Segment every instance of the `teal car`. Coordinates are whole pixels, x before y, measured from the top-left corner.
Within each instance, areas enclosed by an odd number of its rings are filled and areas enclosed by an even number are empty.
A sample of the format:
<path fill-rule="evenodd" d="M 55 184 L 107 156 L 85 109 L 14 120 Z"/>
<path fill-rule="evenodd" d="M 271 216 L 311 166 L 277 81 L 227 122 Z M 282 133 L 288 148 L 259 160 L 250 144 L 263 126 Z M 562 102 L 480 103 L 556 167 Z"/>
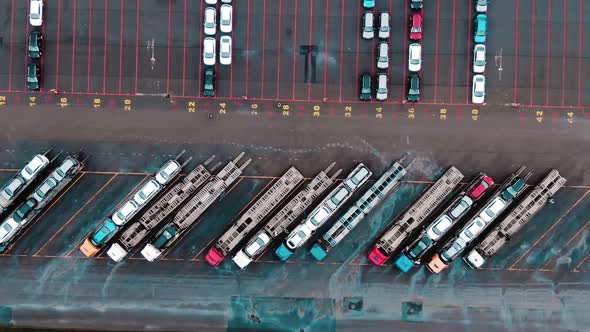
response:
<path fill-rule="evenodd" d="M 94 233 L 90 239 L 90 241 L 95 247 L 100 247 L 104 244 L 114 235 L 118 228 L 118 226 L 110 219 L 108 219 L 101 228 Z"/>
<path fill-rule="evenodd" d="M 367 9 L 371 9 L 374 8 L 375 4 L 375 0 L 363 0 L 363 7 Z"/>
<path fill-rule="evenodd" d="M 487 16 L 484 14 L 480 14 L 476 16 L 475 26 L 476 25 L 475 33 L 474 38 L 475 43 L 480 43 L 482 44 L 486 42 L 487 30 Z"/>

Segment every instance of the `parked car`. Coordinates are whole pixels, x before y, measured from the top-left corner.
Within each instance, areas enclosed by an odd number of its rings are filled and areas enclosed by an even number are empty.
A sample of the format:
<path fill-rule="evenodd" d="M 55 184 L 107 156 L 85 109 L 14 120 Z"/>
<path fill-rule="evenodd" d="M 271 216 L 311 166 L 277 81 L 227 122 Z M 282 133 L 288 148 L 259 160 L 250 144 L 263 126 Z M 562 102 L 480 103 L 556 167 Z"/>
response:
<path fill-rule="evenodd" d="M 56 181 L 58 181 L 58 182 L 62 180 L 73 172 L 76 168 L 80 166 L 80 162 L 76 159 L 71 157 L 67 157 L 55 170 L 52 174 Z"/>
<path fill-rule="evenodd" d="M 376 99 L 380 101 L 384 101 L 387 100 L 388 96 L 388 86 L 387 88 L 388 80 L 387 75 L 383 73 L 379 73 L 377 77 Z"/>
<path fill-rule="evenodd" d="M 56 187 L 57 187 L 58 182 L 51 176 L 50 175 L 37 189 L 33 194 L 33 198 L 38 202 L 40 202 Z"/>
<path fill-rule="evenodd" d="M 374 8 L 375 4 L 375 0 L 363 0 L 363 7 L 367 9 L 371 9 Z"/>
<path fill-rule="evenodd" d="M 233 10 L 232 5 L 228 4 L 224 4 L 220 6 L 220 31 L 223 33 L 231 33 L 233 24 L 232 20 L 232 16 Z"/>
<path fill-rule="evenodd" d="M 363 73 L 361 77 L 361 84 L 359 96 L 360 100 L 365 101 L 370 101 L 371 99 L 371 77 L 369 73 Z"/>
<path fill-rule="evenodd" d="M 388 39 L 390 35 L 390 16 L 388 12 L 382 12 L 380 13 L 379 26 L 378 37 L 381 39 Z"/>
<path fill-rule="evenodd" d="M 483 44 L 476 44 L 474 48 L 473 65 L 473 72 L 476 73 L 482 73 L 485 71 L 486 61 L 486 46 Z"/>
<path fill-rule="evenodd" d="M 214 66 L 216 62 L 216 42 L 215 38 L 211 37 L 207 37 L 204 39 L 203 46 L 203 63 L 206 65 L 210 66 Z"/>
<path fill-rule="evenodd" d="M 232 61 L 232 38 L 229 36 L 222 36 L 220 39 L 219 60 L 222 65 L 230 65 Z"/>
<path fill-rule="evenodd" d="M 486 42 L 487 30 L 487 16 L 484 14 L 477 14 L 475 24 L 476 26 L 474 38 L 475 43 L 482 43 L 482 44 Z"/>
<path fill-rule="evenodd" d="M 418 41 L 422 39 L 422 27 L 423 23 L 422 14 L 421 12 L 416 12 L 410 15 L 410 39 L 413 40 Z"/>
<path fill-rule="evenodd" d="M 217 4 L 217 0 L 205 0 L 205 3 L 208 5 L 215 5 Z"/>
<path fill-rule="evenodd" d="M 32 91 L 39 90 L 40 88 L 40 68 L 38 64 L 36 63 L 29 63 L 27 66 L 26 81 L 27 89 Z"/>
<path fill-rule="evenodd" d="M 363 167 L 358 168 L 353 174 L 349 175 L 345 183 L 348 187 L 354 190 L 368 177 L 370 176 L 370 172 L 368 168 L 363 166 Z"/>
<path fill-rule="evenodd" d="M 266 233 L 262 232 L 250 243 L 242 250 L 238 251 L 233 260 L 242 270 L 267 246 L 271 239 Z"/>
<path fill-rule="evenodd" d="M 204 15 L 204 33 L 209 36 L 211 36 L 215 35 L 216 31 L 216 12 L 215 8 L 211 7 L 207 7 L 205 10 Z"/>
<path fill-rule="evenodd" d="M 412 73 L 409 75 L 408 82 L 408 91 L 407 100 L 410 102 L 418 102 L 420 98 L 420 78 L 418 74 L 419 73 Z"/>
<path fill-rule="evenodd" d="M 423 0 L 410 0 L 410 8 L 414 10 L 421 9 L 423 8 Z"/>
<path fill-rule="evenodd" d="M 378 44 L 377 51 L 377 68 L 382 69 L 387 69 L 389 65 L 389 58 L 388 54 L 389 50 L 388 44 L 386 42 L 382 42 Z"/>
<path fill-rule="evenodd" d="M 32 59 L 40 59 L 42 55 L 42 35 L 40 31 L 31 31 L 28 38 L 28 57 Z"/>
<path fill-rule="evenodd" d="M 156 172 L 155 177 L 156 180 L 159 184 L 164 185 L 168 183 L 173 177 L 179 173 L 181 169 L 181 165 L 175 160 L 170 160 Z"/>
<path fill-rule="evenodd" d="M 409 45 L 409 47 L 408 68 L 410 72 L 416 72 L 420 71 L 421 67 L 421 45 L 418 43 L 413 43 Z"/>
<path fill-rule="evenodd" d="M 374 36 L 374 16 L 372 12 L 365 12 L 363 16 L 361 28 L 362 32 L 362 38 L 365 39 L 369 40 L 373 38 Z"/>
<path fill-rule="evenodd" d="M 483 195 L 494 183 L 493 179 L 490 177 L 486 175 L 484 175 L 481 179 L 479 183 L 467 192 L 467 194 L 471 199 L 476 200 L 480 199 Z"/>
<path fill-rule="evenodd" d="M 113 222 L 117 225 L 120 226 L 124 225 L 138 209 L 139 208 L 138 204 L 134 201 L 130 200 L 122 206 L 112 217 Z"/>
<path fill-rule="evenodd" d="M 477 104 L 483 104 L 485 99 L 485 78 L 483 75 L 479 74 L 473 77 L 472 90 L 472 103 Z"/>
<path fill-rule="evenodd" d="M 43 0 L 30 0 L 29 18 L 29 22 L 31 26 L 38 27 L 42 26 L 43 22 Z"/>
<path fill-rule="evenodd" d="M 44 168 L 49 164 L 49 160 L 46 156 L 39 154 L 34 157 L 24 168 L 20 173 L 22 177 L 26 180 L 30 180 L 34 177 Z"/>
<path fill-rule="evenodd" d="M 141 206 L 143 205 L 157 193 L 160 188 L 160 184 L 155 180 L 151 180 L 147 182 L 146 182 L 134 196 L 134 201 Z"/>
<path fill-rule="evenodd" d="M 475 0 L 476 4 L 476 12 L 480 13 L 484 13 L 487 12 L 488 1 L 486 0 Z"/>
<path fill-rule="evenodd" d="M 214 68 L 206 68 L 203 73 L 203 96 L 210 97 L 216 96 L 215 95 L 215 73 Z"/>

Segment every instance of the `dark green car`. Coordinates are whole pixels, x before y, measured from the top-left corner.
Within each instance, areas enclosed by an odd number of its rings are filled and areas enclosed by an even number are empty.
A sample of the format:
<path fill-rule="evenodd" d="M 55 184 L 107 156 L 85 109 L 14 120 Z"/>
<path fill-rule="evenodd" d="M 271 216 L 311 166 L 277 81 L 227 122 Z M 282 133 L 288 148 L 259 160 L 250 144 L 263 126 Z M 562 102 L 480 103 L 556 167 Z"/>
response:
<path fill-rule="evenodd" d="M 203 96 L 211 97 L 215 96 L 215 72 L 213 68 L 209 67 L 208 67 L 204 70 L 203 77 Z"/>
<path fill-rule="evenodd" d="M 42 36 L 40 32 L 38 31 L 33 31 L 29 34 L 28 43 L 28 54 L 29 58 L 34 59 L 40 59 L 40 58 L 42 54 Z"/>
<path fill-rule="evenodd" d="M 413 9 L 421 9 L 423 6 L 423 0 L 410 0 L 410 8 Z"/>
<path fill-rule="evenodd" d="M 369 73 L 363 73 L 361 77 L 361 84 L 359 96 L 360 100 L 365 101 L 370 101 L 371 99 L 371 77 Z"/>
<path fill-rule="evenodd" d="M 39 65 L 36 63 L 29 63 L 27 67 L 27 75 L 26 79 L 27 81 L 27 88 L 30 90 L 39 90 L 40 88 L 40 70 Z"/>
<path fill-rule="evenodd" d="M 409 84 L 407 99 L 410 102 L 418 102 L 420 97 L 420 79 L 417 73 L 415 73 L 410 75 L 408 80 L 409 82 L 408 86 Z"/>

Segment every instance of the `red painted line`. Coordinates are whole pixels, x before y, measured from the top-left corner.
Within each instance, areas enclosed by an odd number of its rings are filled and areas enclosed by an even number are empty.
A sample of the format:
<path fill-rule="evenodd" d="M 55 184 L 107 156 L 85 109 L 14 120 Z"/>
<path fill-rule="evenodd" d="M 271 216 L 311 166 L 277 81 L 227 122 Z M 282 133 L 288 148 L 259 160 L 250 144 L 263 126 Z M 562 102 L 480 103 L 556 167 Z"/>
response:
<path fill-rule="evenodd" d="M 298 0 L 295 0 L 295 6 L 294 25 L 293 52 L 293 59 L 292 72 L 293 76 L 292 81 L 292 99 L 295 99 L 295 93 L 296 71 L 296 58 L 297 52 L 296 48 L 297 38 L 297 28 L 298 6 Z"/>
<path fill-rule="evenodd" d="M 514 74 L 514 96 L 513 103 L 517 104 L 517 89 L 518 67 L 518 46 L 519 24 L 519 0 L 516 0 L 515 17 L 516 18 L 515 23 L 515 53 Z"/>
<path fill-rule="evenodd" d="M 550 39 L 551 33 L 551 24 L 552 20 L 551 15 L 551 0 L 548 0 L 548 19 L 547 40 L 547 51 L 546 72 L 547 76 L 546 85 L 546 105 L 550 104 L 549 103 L 549 96 L 550 74 L 550 60 L 551 56 L 550 51 L 550 47 L 551 43 L 548 41 L 552 40 Z M 518 18 L 518 13 L 517 16 Z"/>
<path fill-rule="evenodd" d="M 439 53 L 440 31 L 440 1 L 437 1 L 437 7 L 436 28 L 436 32 L 435 53 L 435 77 L 434 96 L 434 100 L 435 104 L 437 102 L 438 84 L 438 67 Z"/>
<path fill-rule="evenodd" d="M 56 76 L 55 89 L 58 90 L 59 74 L 59 65 L 60 45 L 60 36 L 61 16 L 61 0 L 58 0 L 58 4 L 57 23 L 57 41 L 56 52 L 57 56 L 56 65 Z"/>
<path fill-rule="evenodd" d="M 91 68 L 90 63 L 91 65 L 91 60 L 92 38 L 92 20 L 93 0 L 89 0 L 89 12 L 88 33 L 88 38 L 87 59 L 87 92 L 90 92 L 90 86 Z"/>
<path fill-rule="evenodd" d="M 245 94 L 247 98 L 248 96 L 249 70 L 249 64 L 250 42 L 250 0 L 247 0 L 247 26 L 246 47 L 246 83 Z"/>
<path fill-rule="evenodd" d="M 451 88 L 450 95 L 450 102 L 453 102 L 454 88 L 454 68 L 455 46 L 455 34 L 456 22 L 455 18 L 456 14 L 456 0 L 453 0 L 453 4 L 452 25 L 452 30 L 451 51 L 451 77 L 450 84 Z M 470 52 L 470 50 L 467 51 Z"/>
<path fill-rule="evenodd" d="M 170 93 L 170 54 L 171 32 L 171 8 L 172 0 L 168 0 L 168 21 L 167 48 L 167 72 L 166 93 Z"/>
<path fill-rule="evenodd" d="M 135 73 L 135 77 L 134 88 L 136 95 L 138 92 L 138 75 L 139 53 L 139 39 L 140 17 L 140 0 L 137 0 L 136 3 L 136 56 Z"/>
<path fill-rule="evenodd" d="M 532 16 L 532 20 L 531 43 L 531 54 L 530 59 L 531 63 L 530 68 L 530 104 L 533 104 L 534 88 L 533 90 L 534 82 L 534 63 L 535 41 L 535 16 L 537 16 L 533 14 Z M 536 0 L 532 0 L 532 13 L 536 13 Z"/>
<path fill-rule="evenodd" d="M 408 14 L 408 2 L 410 1 L 405 1 L 405 13 L 404 15 L 405 19 L 403 35 L 404 42 L 404 46 L 403 53 L 404 61 L 402 65 L 403 69 L 402 89 L 403 89 L 402 95 L 403 97 L 404 100 L 406 95 L 407 67 L 408 45 L 409 32 L 408 29 L 409 12 Z M 390 31 L 390 44 L 391 46 L 393 37 Z M 390 6 L 391 13 L 393 13 L 393 8 L 394 7 Z"/>
<path fill-rule="evenodd" d="M 106 91 L 106 76 L 107 56 L 107 43 L 108 37 L 107 39 L 108 33 L 107 35 L 108 29 L 108 0 L 105 0 L 105 8 L 104 29 L 104 46 L 103 73 L 103 93 L 107 92 Z"/>
<path fill-rule="evenodd" d="M 355 78 L 356 85 L 356 89 L 355 91 L 359 92 L 359 80 L 358 75 L 360 75 L 359 70 L 359 52 L 360 46 L 359 42 L 361 38 L 360 33 L 360 29 L 357 29 L 356 48 L 355 53 L 356 51 L 356 58 L 355 63 L 356 61 L 355 68 L 356 66 L 355 73 L 357 76 L 356 80 Z M 357 1 L 357 16 L 358 18 L 363 19 L 361 15 L 360 1 Z"/>
<path fill-rule="evenodd" d="M 341 33 L 340 44 L 340 60 L 339 69 L 340 73 L 339 78 L 339 102 L 343 101 L 342 100 L 342 93 L 343 71 L 343 60 L 344 38 L 344 26 L 345 8 L 345 4 L 341 3 L 341 27 L 340 35 Z"/>
<path fill-rule="evenodd" d="M 265 57 L 266 49 L 265 45 L 266 39 L 266 0 L 263 0 L 263 10 L 262 31 L 262 61 L 261 82 L 261 97 L 264 98 L 264 91 L 265 71 Z"/>
<path fill-rule="evenodd" d="M 310 22 L 309 39 L 309 43 L 310 47 L 312 44 L 312 40 L 313 24 L 313 8 L 314 4 L 313 1 L 315 0 L 310 0 Z M 312 82 L 308 83 L 308 100 L 311 100 L 311 83 Z"/>
<path fill-rule="evenodd" d="M 124 1 L 121 1 L 120 10 L 121 10 L 120 17 L 120 52 L 119 59 L 120 57 L 119 72 L 118 90 L 120 94 L 121 93 L 122 87 L 122 77 L 123 55 L 123 42 L 124 20 Z"/>
<path fill-rule="evenodd" d="M 546 269 L 547 266 L 552 265 L 552 263 L 559 259 L 560 257 L 559 255 L 566 250 L 566 249 L 571 243 L 575 239 L 590 225 L 590 220 L 589 220 L 579 229 L 578 229 L 574 235 L 570 237 L 570 238 L 561 248 L 557 253 L 555 257 L 552 258 L 541 267 L 541 271 L 542 270 Z"/>
<path fill-rule="evenodd" d="M 473 1 L 468 1 L 469 5 L 468 34 L 469 34 L 468 39 L 468 43 L 467 60 L 467 64 L 471 67 L 471 54 L 472 52 L 471 43 L 473 36 L 472 28 L 473 24 L 473 19 L 472 15 L 473 11 Z M 467 77 L 466 84 L 466 103 L 468 103 L 470 99 L 471 91 L 470 92 L 471 86 L 471 70 L 467 70 L 466 73 Z"/>
<path fill-rule="evenodd" d="M 280 97 L 280 75 L 281 47 L 281 42 L 282 36 L 280 32 L 282 31 L 282 0 L 279 0 L 278 26 L 278 46 L 277 59 L 278 57 L 277 64 L 277 69 L 276 90 L 276 98 L 279 99 Z"/>
<path fill-rule="evenodd" d="M 564 29 L 563 30 L 563 45 L 562 66 L 562 105 L 565 105 L 565 77 L 566 69 L 565 64 L 566 64 L 567 42 L 567 0 L 563 0 L 564 6 L 563 21 L 564 19 L 563 25 Z"/>
<path fill-rule="evenodd" d="M 183 65 L 182 84 L 182 95 L 185 96 L 186 70 L 186 51 L 187 29 L 187 0 L 184 0 L 184 7 L 183 28 L 184 26 L 183 35 Z"/>
<path fill-rule="evenodd" d="M 76 36 L 76 30 L 77 20 L 76 16 L 77 10 L 77 0 L 73 0 L 73 25 L 72 46 L 72 59 L 71 72 L 72 70 L 71 79 L 71 91 L 74 91 L 75 75 L 75 58 Z"/>
<path fill-rule="evenodd" d="M 323 97 L 327 99 L 327 83 L 328 61 L 328 47 L 329 29 L 329 1 L 331 0 L 326 0 L 325 27 L 325 39 L 324 60 L 324 88 Z"/>
<path fill-rule="evenodd" d="M 15 4 L 15 0 L 12 0 L 11 5 L 11 25 L 10 40 L 9 61 L 9 73 L 8 90 L 11 91 L 12 89 L 12 72 L 13 54 L 13 50 L 14 28 L 14 22 Z"/>
<path fill-rule="evenodd" d="M 583 11 L 583 4 L 582 6 L 583 1 L 579 0 L 579 37 L 578 58 L 578 106 L 581 106 L 581 89 L 582 91 L 581 85 L 582 65 L 581 67 L 582 51 L 582 39 Z"/>

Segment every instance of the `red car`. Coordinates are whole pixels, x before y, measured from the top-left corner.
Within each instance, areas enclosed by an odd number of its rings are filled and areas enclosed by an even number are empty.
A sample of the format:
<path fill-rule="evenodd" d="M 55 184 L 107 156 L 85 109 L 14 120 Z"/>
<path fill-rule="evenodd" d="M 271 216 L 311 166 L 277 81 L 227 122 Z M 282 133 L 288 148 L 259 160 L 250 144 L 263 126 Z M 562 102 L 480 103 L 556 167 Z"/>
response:
<path fill-rule="evenodd" d="M 482 197 L 485 192 L 494 184 L 494 182 L 492 178 L 486 175 L 484 175 L 481 180 L 480 183 L 475 186 L 470 190 L 469 190 L 467 194 L 471 198 L 475 201 Z"/>
<path fill-rule="evenodd" d="M 411 14 L 410 19 L 411 23 L 410 24 L 410 39 L 413 40 L 417 41 L 421 40 L 422 36 L 422 30 L 423 20 L 422 13 L 418 12 L 416 13 Z"/>
<path fill-rule="evenodd" d="M 209 264 L 213 266 L 217 266 L 224 258 L 224 256 L 214 247 L 212 247 L 208 252 L 206 255 L 206 260 Z"/>
<path fill-rule="evenodd" d="M 374 264 L 378 266 L 380 266 L 390 257 L 388 256 L 387 256 L 380 250 L 378 246 L 375 246 L 370 252 L 367 256 L 370 261 Z"/>

